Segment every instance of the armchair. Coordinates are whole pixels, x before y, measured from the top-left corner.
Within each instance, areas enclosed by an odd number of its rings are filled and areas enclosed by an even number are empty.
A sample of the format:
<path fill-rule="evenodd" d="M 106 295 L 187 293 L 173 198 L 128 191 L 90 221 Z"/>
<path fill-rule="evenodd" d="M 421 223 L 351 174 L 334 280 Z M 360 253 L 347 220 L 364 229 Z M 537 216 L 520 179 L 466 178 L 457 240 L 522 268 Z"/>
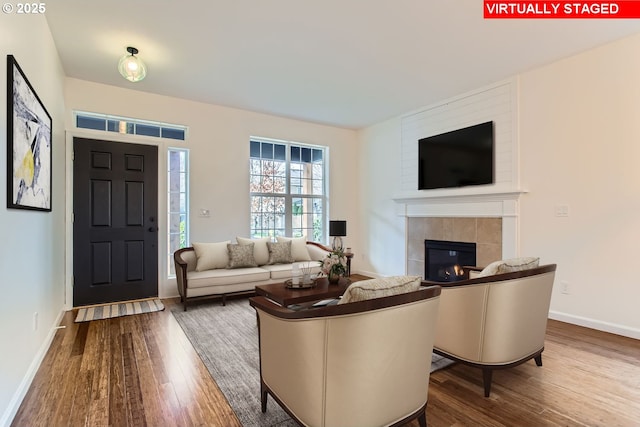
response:
<path fill-rule="evenodd" d="M 262 410 L 266 412 L 268 395 L 272 396 L 291 417 L 303 426 L 398 426 L 417 418 L 421 426 L 426 426 L 426 409 L 432 348 L 440 291 L 440 286 L 431 286 L 407 293 L 362 301 L 297 311 L 280 306 L 263 297 L 250 298 L 250 304 L 258 311 Z"/>
<path fill-rule="evenodd" d="M 442 288 L 441 299 L 434 345 L 434 352 L 450 359 L 483 369 L 484 396 L 489 398 L 493 370 L 513 367 L 533 358 L 538 366 L 542 366 L 542 355 L 552 288 L 556 269 L 555 263 L 526 270 L 475 278 L 449 283 L 438 283 Z"/>

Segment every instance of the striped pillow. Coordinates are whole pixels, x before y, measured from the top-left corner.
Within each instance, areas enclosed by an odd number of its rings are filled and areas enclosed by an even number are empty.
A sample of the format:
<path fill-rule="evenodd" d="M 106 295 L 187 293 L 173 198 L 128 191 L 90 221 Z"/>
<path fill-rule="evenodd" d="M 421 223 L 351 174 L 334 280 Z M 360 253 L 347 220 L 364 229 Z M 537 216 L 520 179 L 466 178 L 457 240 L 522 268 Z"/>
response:
<path fill-rule="evenodd" d="M 419 276 L 393 276 L 383 278 L 360 281 L 351 284 L 347 289 L 338 304 L 361 301 L 377 298 L 401 294 L 418 290 L 423 279 Z"/>

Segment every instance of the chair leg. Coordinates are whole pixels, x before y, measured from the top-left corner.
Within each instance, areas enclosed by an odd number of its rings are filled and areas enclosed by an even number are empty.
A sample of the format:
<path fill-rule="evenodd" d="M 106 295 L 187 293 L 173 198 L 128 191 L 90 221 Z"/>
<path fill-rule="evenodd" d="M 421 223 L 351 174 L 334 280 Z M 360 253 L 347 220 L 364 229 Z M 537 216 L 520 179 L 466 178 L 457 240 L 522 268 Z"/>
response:
<path fill-rule="evenodd" d="M 265 387 L 263 383 L 261 383 L 261 411 L 264 413 L 266 413 L 267 405 L 267 400 L 268 394 Z"/>
<path fill-rule="evenodd" d="M 427 427 L 426 414 L 426 409 L 418 418 L 418 422 L 420 427 Z"/>
<path fill-rule="evenodd" d="M 489 398 L 490 394 L 492 378 L 492 374 L 493 370 L 490 368 L 483 368 L 483 374 L 484 392 L 484 396 Z"/>
<path fill-rule="evenodd" d="M 538 355 L 534 357 L 535 362 L 538 367 L 542 366 L 542 356 L 543 355 L 539 354 Z"/>

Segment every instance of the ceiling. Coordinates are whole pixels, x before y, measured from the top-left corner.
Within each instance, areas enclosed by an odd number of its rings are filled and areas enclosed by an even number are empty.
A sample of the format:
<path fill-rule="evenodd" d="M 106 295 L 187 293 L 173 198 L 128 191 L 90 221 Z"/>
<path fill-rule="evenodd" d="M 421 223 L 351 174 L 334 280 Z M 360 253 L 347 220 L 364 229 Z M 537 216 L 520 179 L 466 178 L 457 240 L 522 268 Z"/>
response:
<path fill-rule="evenodd" d="M 358 129 L 494 82 L 547 63 L 640 32 L 640 20 L 484 20 L 481 0 L 329 0 L 315 1 L 293 0 L 182 0 L 112 0 L 100 2 L 81 0 L 57 0 L 47 3 L 46 16 L 67 76 L 110 85 L 347 128 Z M 118 74 L 117 63 L 128 45 L 137 47 L 148 68 L 147 79 L 138 83 L 129 83 Z"/>

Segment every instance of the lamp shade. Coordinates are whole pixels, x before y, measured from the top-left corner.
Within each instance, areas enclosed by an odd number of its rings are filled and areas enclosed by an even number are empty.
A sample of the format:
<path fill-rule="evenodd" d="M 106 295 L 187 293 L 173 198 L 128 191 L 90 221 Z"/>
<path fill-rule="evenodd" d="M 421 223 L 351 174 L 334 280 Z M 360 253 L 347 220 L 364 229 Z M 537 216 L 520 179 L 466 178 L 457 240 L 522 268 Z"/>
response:
<path fill-rule="evenodd" d="M 120 60 L 118 64 L 118 69 L 121 75 L 126 79 L 132 82 L 138 82 L 145 78 L 147 72 L 145 63 L 138 57 L 134 55 L 138 53 L 138 51 L 135 47 L 127 47 L 128 55 L 124 55 Z"/>
<path fill-rule="evenodd" d="M 347 235 L 347 222 L 343 220 L 337 220 L 333 221 L 330 221 L 329 226 L 329 235 L 332 236 L 338 236 L 342 237 Z"/>

